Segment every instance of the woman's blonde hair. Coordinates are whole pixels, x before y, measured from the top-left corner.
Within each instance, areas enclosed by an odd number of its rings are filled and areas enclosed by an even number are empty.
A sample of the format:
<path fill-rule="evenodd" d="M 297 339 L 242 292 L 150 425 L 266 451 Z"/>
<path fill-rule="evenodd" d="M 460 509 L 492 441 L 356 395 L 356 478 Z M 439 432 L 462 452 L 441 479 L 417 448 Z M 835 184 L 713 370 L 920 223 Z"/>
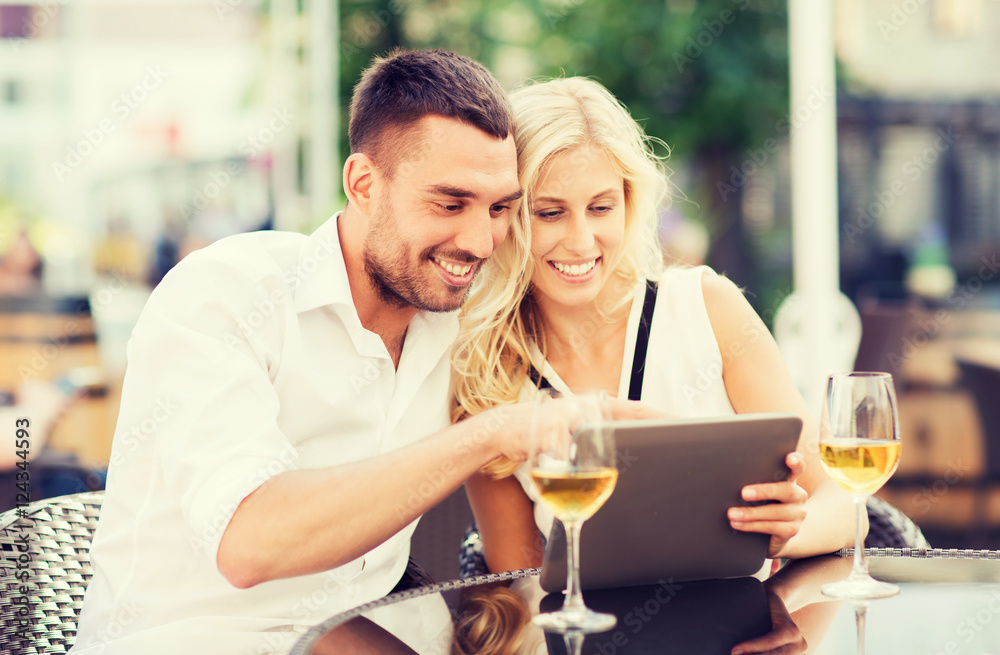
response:
<path fill-rule="evenodd" d="M 531 613 L 524 599 L 515 591 L 509 588 L 493 586 L 469 591 L 462 600 L 455 622 L 455 638 L 451 648 L 452 655 L 514 655 L 520 652 L 526 636 L 525 629 L 531 617 Z"/>
<path fill-rule="evenodd" d="M 530 297 L 533 263 L 530 255 L 532 195 L 549 164 L 557 156 L 583 146 L 602 152 L 623 178 L 625 202 L 625 235 L 617 261 L 606 262 L 620 283 L 620 302 L 611 308 L 610 315 L 628 304 L 634 284 L 642 278 L 658 278 L 663 264 L 658 235 L 658 211 L 666 195 L 667 179 L 659 157 L 653 153 L 653 143 L 663 143 L 646 135 L 624 107 L 606 88 L 591 79 L 575 77 L 537 82 L 518 89 L 510 97 L 514 111 L 520 183 L 525 194 L 507 237 L 485 264 L 462 311 L 460 336 L 453 358 L 456 375 L 455 406 L 452 413 L 453 422 L 496 406 L 517 402 L 530 362 L 530 343 L 534 340 L 545 353 L 544 336 L 538 331 Z M 486 468 L 498 477 L 509 475 L 517 466 L 501 458 Z"/>

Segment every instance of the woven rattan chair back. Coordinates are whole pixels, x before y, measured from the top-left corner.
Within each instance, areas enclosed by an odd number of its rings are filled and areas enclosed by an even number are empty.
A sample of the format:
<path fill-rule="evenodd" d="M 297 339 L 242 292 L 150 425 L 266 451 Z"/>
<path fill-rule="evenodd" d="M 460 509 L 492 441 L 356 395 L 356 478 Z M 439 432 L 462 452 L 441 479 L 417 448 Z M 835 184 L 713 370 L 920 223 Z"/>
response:
<path fill-rule="evenodd" d="M 23 518 L 16 509 L 0 514 L 0 653 L 7 655 L 24 655 L 66 653 L 75 642 L 77 621 L 86 588 L 92 576 L 89 551 L 92 538 L 97 525 L 104 492 L 98 491 L 46 499 L 22 507 Z"/>

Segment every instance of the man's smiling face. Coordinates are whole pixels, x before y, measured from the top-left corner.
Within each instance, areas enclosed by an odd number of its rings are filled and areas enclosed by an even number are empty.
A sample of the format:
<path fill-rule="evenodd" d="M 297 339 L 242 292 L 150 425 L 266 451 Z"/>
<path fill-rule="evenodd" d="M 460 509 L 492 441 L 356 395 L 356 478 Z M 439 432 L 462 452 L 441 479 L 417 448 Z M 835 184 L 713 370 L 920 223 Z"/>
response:
<path fill-rule="evenodd" d="M 460 307 L 481 264 L 505 238 L 511 217 L 515 215 L 511 208 L 521 194 L 517 176 L 516 154 L 513 137 L 499 140 L 457 120 L 431 115 L 423 118 L 407 131 L 407 136 L 418 141 L 396 164 L 391 176 L 378 173 L 380 192 L 365 241 L 363 253 L 366 271 L 383 301 L 398 307 L 410 306 L 429 311 L 451 311 Z"/>

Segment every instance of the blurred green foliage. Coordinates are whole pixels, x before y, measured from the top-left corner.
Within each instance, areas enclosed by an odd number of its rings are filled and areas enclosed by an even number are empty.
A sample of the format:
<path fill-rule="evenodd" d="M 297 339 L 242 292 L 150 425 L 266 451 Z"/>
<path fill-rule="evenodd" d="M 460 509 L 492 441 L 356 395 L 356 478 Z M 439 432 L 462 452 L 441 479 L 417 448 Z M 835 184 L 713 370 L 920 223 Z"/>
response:
<path fill-rule="evenodd" d="M 527 76 L 589 75 L 606 85 L 632 112 L 650 134 L 666 141 L 676 158 L 696 158 L 701 151 L 739 152 L 775 135 L 774 124 L 788 109 L 787 5 L 783 0 L 676 0 L 583 1 L 579 0 L 506 0 L 471 2 L 455 0 L 346 0 L 341 3 L 341 97 L 346 111 L 353 85 L 372 56 L 396 47 L 451 49 L 484 63 L 510 88 Z"/>

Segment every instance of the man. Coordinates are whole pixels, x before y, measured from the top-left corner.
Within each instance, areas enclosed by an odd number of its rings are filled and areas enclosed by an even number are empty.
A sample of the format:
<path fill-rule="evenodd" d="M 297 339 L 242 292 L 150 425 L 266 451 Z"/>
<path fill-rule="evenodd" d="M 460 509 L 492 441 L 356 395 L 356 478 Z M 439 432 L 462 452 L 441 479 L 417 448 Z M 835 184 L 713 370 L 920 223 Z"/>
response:
<path fill-rule="evenodd" d="M 150 298 L 128 345 L 129 360 L 101 520 L 91 549 L 95 575 L 87 592 L 74 654 L 287 652 L 301 630 L 331 615 L 387 594 L 403 574 L 417 517 L 459 487 L 471 473 L 498 455 L 524 460 L 524 410 L 488 412 L 448 428 L 449 349 L 458 331 L 455 315 L 479 267 L 505 237 L 520 192 L 510 110 L 503 90 L 482 66 L 450 52 L 399 52 L 373 62 L 354 92 L 349 130 L 351 151 L 342 174 L 348 206 L 311 234 L 255 233 L 231 237 L 190 255 L 165 277 Z"/>

